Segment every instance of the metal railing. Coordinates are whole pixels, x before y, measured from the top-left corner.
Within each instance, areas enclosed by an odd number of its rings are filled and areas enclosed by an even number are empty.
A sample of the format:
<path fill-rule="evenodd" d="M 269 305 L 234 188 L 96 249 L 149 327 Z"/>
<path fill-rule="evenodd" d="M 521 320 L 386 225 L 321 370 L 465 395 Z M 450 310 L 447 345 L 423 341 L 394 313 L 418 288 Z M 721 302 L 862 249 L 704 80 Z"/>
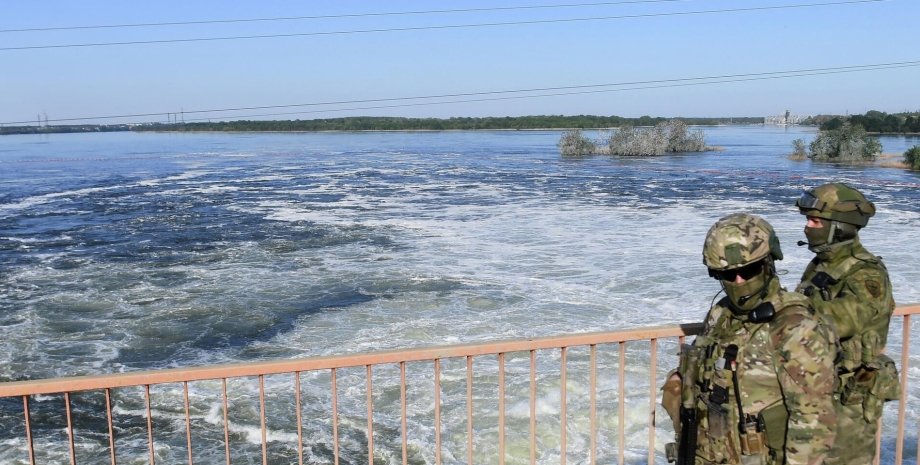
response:
<path fill-rule="evenodd" d="M 364 454 L 369 465 L 391 456 L 391 463 L 488 463 L 507 464 L 565 463 L 569 460 L 587 464 L 634 461 L 665 462 L 656 444 L 667 429 L 656 428 L 655 415 L 658 391 L 666 370 L 676 364 L 676 349 L 686 336 L 698 334 L 701 323 L 629 330 L 335 356 L 4 383 L 0 383 L 0 419 L 3 425 L 19 424 L 23 435 L 0 443 L 22 454 L 14 463 L 42 463 L 35 454 L 45 448 L 58 450 L 54 463 L 139 463 L 174 462 L 176 450 L 182 449 L 182 461 L 192 464 L 242 461 L 231 450 L 231 439 L 246 442 L 245 435 L 232 428 L 228 381 L 257 380 L 248 393 L 233 397 L 233 410 L 259 411 L 248 419 L 259 432 L 250 436 L 249 453 L 261 454 L 261 463 L 315 463 L 355 463 Z M 920 313 L 920 305 L 900 306 L 894 314 L 901 317 L 900 368 L 902 389 L 893 441 L 889 432 L 880 432 L 895 448 L 893 463 L 904 462 L 911 327 L 911 316 Z M 291 431 L 269 431 L 268 422 L 277 416 L 268 412 L 266 379 L 282 376 L 292 379 L 293 400 L 277 400 L 272 407 L 283 416 L 294 410 Z M 219 391 L 218 398 L 201 401 L 207 408 L 191 414 L 190 388 L 205 383 Z M 329 409 L 326 413 L 315 395 L 306 403 L 302 393 L 308 383 L 328 390 Z M 355 386 L 342 390 L 340 373 L 357 370 L 365 395 Z M 429 383 L 433 389 L 414 404 L 408 401 L 409 387 Z M 407 368 L 431 363 L 434 371 L 407 381 Z M 151 389 L 180 385 L 159 404 L 153 403 Z M 73 396 L 94 393 L 101 398 L 75 410 Z M 375 392 L 375 370 L 382 372 L 398 368 L 398 381 L 388 375 Z M 399 447 L 375 446 L 375 435 L 398 437 Z M 223 429 L 200 444 L 193 441 L 201 428 Z M 134 400 L 124 393 L 114 409 L 116 392 L 141 389 Z M 172 417 L 172 427 L 162 427 L 157 415 Z M 78 442 L 77 419 L 88 436 Z M 342 431 L 346 419 L 350 439 L 344 445 Z M 600 400 L 599 384 L 610 383 L 602 392 L 610 399 Z M 647 430 L 646 446 L 635 446 L 642 434 Z M 165 405 L 166 398 L 182 404 L 175 409 Z M 509 398 L 516 398 L 514 415 L 509 413 Z M 133 439 L 128 447 L 116 447 L 130 435 Z M 639 363 L 628 363 L 628 347 Z M 409 418 L 416 426 L 410 441 Z M 447 408 L 453 421 L 445 428 Z M 675 350 L 659 353 L 659 344 Z M 41 415 L 36 415 L 33 404 L 41 404 Z M 220 461 L 214 459 L 217 448 L 222 448 Z M 424 424 L 431 408 L 431 424 Z M 599 362 L 601 351 L 610 356 Z"/>

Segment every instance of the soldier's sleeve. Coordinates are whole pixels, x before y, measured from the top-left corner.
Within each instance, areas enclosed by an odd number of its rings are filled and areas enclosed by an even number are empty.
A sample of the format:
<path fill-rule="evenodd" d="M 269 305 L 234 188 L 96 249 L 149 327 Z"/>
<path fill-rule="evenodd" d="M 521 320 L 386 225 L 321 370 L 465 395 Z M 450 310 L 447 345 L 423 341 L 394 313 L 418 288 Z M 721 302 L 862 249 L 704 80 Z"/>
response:
<path fill-rule="evenodd" d="M 890 318 L 893 306 L 890 302 L 890 285 L 887 276 L 882 269 L 873 267 L 866 267 L 855 272 L 847 278 L 841 293 L 830 301 L 825 301 L 819 297 L 813 298 L 812 301 L 818 311 L 831 317 L 835 325 L 838 338 L 846 339 L 860 333 L 869 326 L 881 326 L 885 328 L 885 334 L 878 334 L 883 340 L 887 338 L 887 322 Z M 882 325 L 875 324 L 880 322 L 886 323 Z"/>
<path fill-rule="evenodd" d="M 836 379 L 834 364 L 836 349 L 829 332 L 805 308 L 793 307 L 780 312 L 774 322 L 772 333 L 778 352 L 777 363 L 777 373 L 789 415 L 787 427 L 786 460 L 789 465 L 821 465 L 833 443 L 835 435 L 836 416 L 833 395 Z"/>

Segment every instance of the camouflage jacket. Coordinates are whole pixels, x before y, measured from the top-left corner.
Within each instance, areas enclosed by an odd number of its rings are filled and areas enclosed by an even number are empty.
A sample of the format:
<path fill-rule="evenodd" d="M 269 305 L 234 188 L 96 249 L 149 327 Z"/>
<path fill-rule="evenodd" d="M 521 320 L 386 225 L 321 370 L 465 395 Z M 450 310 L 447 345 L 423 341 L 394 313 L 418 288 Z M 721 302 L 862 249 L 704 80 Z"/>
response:
<path fill-rule="evenodd" d="M 895 306 L 888 273 L 881 259 L 868 252 L 856 238 L 833 246 L 831 250 L 817 254 L 807 267 L 796 290 L 810 297 L 812 305 L 818 312 L 831 318 L 842 346 L 843 356 L 840 366 L 846 372 L 851 372 L 864 365 L 870 364 L 885 349 L 890 318 Z"/>
<path fill-rule="evenodd" d="M 833 364 L 836 353 L 833 330 L 820 322 L 807 306 L 807 299 L 796 293 L 788 293 L 779 288 L 778 279 L 771 283 L 772 296 L 769 300 L 777 312 L 771 321 L 760 323 L 749 322 L 746 315 L 735 315 L 729 308 L 725 298 L 710 310 L 703 333 L 693 342 L 704 354 L 696 377 L 697 407 L 698 415 L 705 420 L 699 422 L 697 463 L 751 463 L 805 465 L 821 464 L 834 441 L 836 417 L 832 394 L 837 380 Z M 741 410 L 748 421 L 760 422 L 759 431 L 764 425 L 767 446 L 756 463 L 741 457 L 744 451 L 734 379 L 740 384 Z M 726 349 L 733 345 L 738 347 L 734 376 L 725 364 Z M 765 412 L 779 410 L 781 416 L 770 415 L 774 420 L 764 421 Z M 728 393 L 714 397 L 720 386 Z"/>

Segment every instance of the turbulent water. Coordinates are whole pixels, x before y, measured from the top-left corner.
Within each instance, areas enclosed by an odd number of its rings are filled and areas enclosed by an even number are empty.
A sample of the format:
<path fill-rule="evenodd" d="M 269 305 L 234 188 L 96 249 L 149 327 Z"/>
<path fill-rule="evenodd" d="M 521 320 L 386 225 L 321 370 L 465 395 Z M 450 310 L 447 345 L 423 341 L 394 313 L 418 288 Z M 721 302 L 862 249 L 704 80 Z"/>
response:
<path fill-rule="evenodd" d="M 813 139 L 811 129 L 756 127 L 704 128 L 709 143 L 725 150 L 654 158 L 561 158 L 556 149 L 558 131 L 269 134 L 85 134 L 0 137 L 0 381 L 342 353 L 625 328 L 700 320 L 718 288 L 700 263 L 704 232 L 719 217 L 741 210 L 763 215 L 776 227 L 785 252 L 783 283 L 792 287 L 812 254 L 794 243 L 802 238 L 803 219 L 792 205 L 802 189 L 830 181 L 844 181 L 862 190 L 879 208 L 861 237 L 870 250 L 886 259 L 898 303 L 920 303 L 920 267 L 916 267 L 920 238 L 920 174 L 893 168 L 835 166 L 787 160 L 793 138 Z M 20 461 L 21 438 L 0 436 L 0 462 Z M 919 138 L 883 137 L 884 152 L 899 153 L 920 142 Z M 164 407 L 161 429 L 184 428 L 184 418 Z M 203 401 L 201 411 L 193 412 L 201 422 L 217 424 L 220 413 Z M 127 398 L 116 407 L 125 415 L 143 415 Z M 913 349 L 911 379 L 920 379 L 920 351 Z M 259 428 L 244 418 L 235 422 L 244 436 Z M 328 462 L 328 449 L 312 447 L 313 461 Z M 894 329 L 890 347 L 900 347 L 900 329 Z M 918 406 L 920 390 L 912 389 L 911 403 Z"/>

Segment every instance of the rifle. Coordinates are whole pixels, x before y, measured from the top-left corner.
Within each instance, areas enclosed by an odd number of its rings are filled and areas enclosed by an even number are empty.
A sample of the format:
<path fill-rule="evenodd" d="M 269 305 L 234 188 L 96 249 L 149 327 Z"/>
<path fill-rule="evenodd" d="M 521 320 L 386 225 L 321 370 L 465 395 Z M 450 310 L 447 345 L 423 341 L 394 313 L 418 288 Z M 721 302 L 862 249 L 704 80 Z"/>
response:
<path fill-rule="evenodd" d="M 696 403 L 695 385 L 698 381 L 699 363 L 701 348 L 686 344 L 682 347 L 680 361 L 681 383 L 680 432 L 678 439 L 677 457 L 676 465 L 693 465 L 695 461 L 698 439 L 698 423 Z"/>
<path fill-rule="evenodd" d="M 681 430 L 679 438 L 676 465 L 693 465 L 695 461 L 698 429 L 696 407 L 686 408 L 681 405 L 680 412 L 680 416 Z"/>

